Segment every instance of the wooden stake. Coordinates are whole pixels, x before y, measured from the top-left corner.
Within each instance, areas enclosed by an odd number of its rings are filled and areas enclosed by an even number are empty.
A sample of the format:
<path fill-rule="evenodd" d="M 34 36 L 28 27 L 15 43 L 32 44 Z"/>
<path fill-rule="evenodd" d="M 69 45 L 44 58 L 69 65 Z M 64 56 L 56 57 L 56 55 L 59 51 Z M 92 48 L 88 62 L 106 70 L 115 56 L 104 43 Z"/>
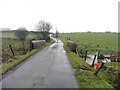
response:
<path fill-rule="evenodd" d="M 9 45 L 10 49 L 13 55 L 14 57 L 15 55 L 12 48 L 10 44 Z"/>
<path fill-rule="evenodd" d="M 33 48 L 34 50 L 34 46 L 31 39 L 30 42 L 30 52 Z"/>
<path fill-rule="evenodd" d="M 94 66 L 94 63 L 97 55 L 95 55 L 91 66 Z"/>
<path fill-rule="evenodd" d="M 86 50 L 85 56 L 85 60 L 86 62 L 87 54 L 88 50 Z"/>
<path fill-rule="evenodd" d="M 98 59 L 100 52 L 101 51 L 98 51 L 98 55 L 97 59 Z"/>
<path fill-rule="evenodd" d="M 111 53 L 111 57 L 113 54 L 113 50 Z"/>

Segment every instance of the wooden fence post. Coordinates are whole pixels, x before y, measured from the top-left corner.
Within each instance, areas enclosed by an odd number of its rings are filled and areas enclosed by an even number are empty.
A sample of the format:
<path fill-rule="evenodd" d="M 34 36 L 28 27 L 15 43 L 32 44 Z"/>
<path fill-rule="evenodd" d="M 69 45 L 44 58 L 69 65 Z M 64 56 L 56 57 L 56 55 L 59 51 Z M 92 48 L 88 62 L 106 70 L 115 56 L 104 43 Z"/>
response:
<path fill-rule="evenodd" d="M 31 39 L 30 42 L 30 52 L 33 48 L 34 50 L 34 46 Z"/>
<path fill-rule="evenodd" d="M 97 75 L 101 68 L 103 67 L 104 63 L 102 61 L 102 65 L 101 63 L 100 67 L 97 67 L 99 68 L 95 71 L 94 75 Z"/>
<path fill-rule="evenodd" d="M 86 50 L 85 55 L 85 60 L 86 62 L 87 54 L 88 50 Z"/>
<path fill-rule="evenodd" d="M 98 59 L 100 52 L 101 51 L 98 51 L 98 55 L 97 59 Z"/>
<path fill-rule="evenodd" d="M 113 54 L 113 50 L 111 53 L 111 57 Z"/>
<path fill-rule="evenodd" d="M 81 52 L 80 50 L 82 57 L 81 58 L 85 57 L 83 55 L 83 50 L 81 48 Z"/>
<path fill-rule="evenodd" d="M 95 55 L 91 66 L 94 66 L 95 58 L 96 60 L 96 55 Z"/>
<path fill-rule="evenodd" d="M 12 48 L 10 44 L 9 43 L 9 47 L 13 55 L 14 57 L 15 55 Z"/>
<path fill-rule="evenodd" d="M 76 53 L 79 57 L 79 51 L 77 47 L 76 49 Z"/>

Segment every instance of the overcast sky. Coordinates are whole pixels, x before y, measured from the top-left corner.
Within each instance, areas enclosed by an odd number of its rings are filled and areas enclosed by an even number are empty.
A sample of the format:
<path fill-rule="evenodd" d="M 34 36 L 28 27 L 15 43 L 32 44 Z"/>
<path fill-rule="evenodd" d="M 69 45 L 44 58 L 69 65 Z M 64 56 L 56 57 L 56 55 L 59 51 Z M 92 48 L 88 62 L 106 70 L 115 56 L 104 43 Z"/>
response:
<path fill-rule="evenodd" d="M 56 28 L 57 28 L 59 32 L 86 32 L 84 31 L 100 32 L 109 31 L 114 32 L 118 32 L 118 1 L 120 0 L 0 0 L 0 28 L 7 28 L 16 29 L 19 27 L 24 26 L 29 30 L 34 30 L 36 23 L 40 20 L 44 20 L 50 22 L 53 26 L 52 30 L 51 31 L 55 32 Z"/>

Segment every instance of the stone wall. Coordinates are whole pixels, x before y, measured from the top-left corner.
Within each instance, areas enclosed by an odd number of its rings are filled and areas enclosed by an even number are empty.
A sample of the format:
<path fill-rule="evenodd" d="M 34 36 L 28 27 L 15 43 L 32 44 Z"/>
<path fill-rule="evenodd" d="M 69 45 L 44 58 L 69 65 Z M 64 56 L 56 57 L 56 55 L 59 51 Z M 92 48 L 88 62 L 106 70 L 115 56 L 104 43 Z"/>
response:
<path fill-rule="evenodd" d="M 76 53 L 76 50 L 77 46 L 74 41 L 72 41 L 68 40 L 67 43 L 68 48 L 72 51 Z"/>
<path fill-rule="evenodd" d="M 41 46 L 45 45 L 46 41 L 44 40 L 33 40 L 31 41 L 30 42 L 30 48 L 33 49 L 37 48 Z"/>

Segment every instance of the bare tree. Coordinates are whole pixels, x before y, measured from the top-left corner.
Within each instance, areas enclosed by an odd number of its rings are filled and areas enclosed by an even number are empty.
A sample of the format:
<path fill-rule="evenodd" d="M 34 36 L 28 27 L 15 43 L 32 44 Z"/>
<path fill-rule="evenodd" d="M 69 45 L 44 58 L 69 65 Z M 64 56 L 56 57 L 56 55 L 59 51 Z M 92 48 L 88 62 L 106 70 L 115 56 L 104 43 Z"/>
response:
<path fill-rule="evenodd" d="M 41 32 L 41 33 L 43 37 L 43 40 L 44 38 L 47 42 L 49 38 L 50 37 L 48 37 L 50 29 L 52 28 L 52 25 L 48 22 L 43 21 L 45 20 L 41 20 L 41 22 L 40 20 L 36 26 L 36 30 Z"/>
<path fill-rule="evenodd" d="M 19 28 L 15 31 L 15 35 L 21 40 L 25 40 L 25 39 L 28 34 L 28 32 L 26 28 L 25 27 L 21 27 Z"/>
<path fill-rule="evenodd" d="M 19 28 L 15 31 L 15 35 L 19 38 L 19 41 L 20 39 L 23 45 L 24 50 L 25 50 L 24 39 L 25 41 L 27 34 L 28 36 L 28 32 L 26 28 L 25 27 L 21 27 Z"/>
<path fill-rule="evenodd" d="M 43 32 L 49 32 L 52 27 L 52 25 L 48 22 L 46 22 L 42 20 L 41 21 L 40 20 L 36 26 L 36 30 Z"/>

